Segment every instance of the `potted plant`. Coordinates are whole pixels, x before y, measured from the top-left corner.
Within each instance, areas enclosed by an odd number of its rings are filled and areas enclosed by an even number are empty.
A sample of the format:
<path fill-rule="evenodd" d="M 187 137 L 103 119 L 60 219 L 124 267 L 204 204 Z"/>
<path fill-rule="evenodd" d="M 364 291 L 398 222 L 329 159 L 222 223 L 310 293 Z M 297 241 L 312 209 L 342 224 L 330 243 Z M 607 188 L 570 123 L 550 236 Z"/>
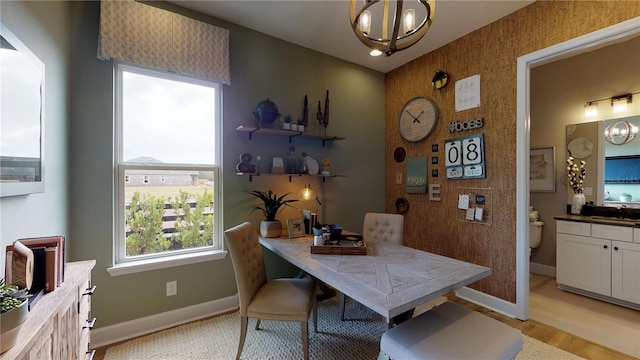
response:
<path fill-rule="evenodd" d="M 263 202 L 263 206 L 256 206 L 251 212 L 258 210 L 262 211 L 266 219 L 262 221 L 260 225 L 260 232 L 263 237 L 277 237 L 281 235 L 282 226 L 280 222 L 275 219 L 284 206 L 290 206 L 287 204 L 298 200 L 292 199 L 284 200 L 290 193 L 278 197 L 277 194 L 269 190 L 266 192 L 253 190 L 255 191 L 248 192 L 254 196 L 258 197 Z"/>
<path fill-rule="evenodd" d="M 622 193 L 620 196 L 620 201 L 625 202 L 630 202 L 632 199 L 632 195 L 628 193 Z"/>
<path fill-rule="evenodd" d="M 3 277 L 0 281 L 0 303 L 1 307 L 0 316 L 0 353 L 3 353 L 12 347 L 16 342 L 22 324 L 26 319 L 28 315 L 28 303 L 27 299 L 29 296 L 26 289 L 21 290 L 11 284 L 6 284 Z"/>

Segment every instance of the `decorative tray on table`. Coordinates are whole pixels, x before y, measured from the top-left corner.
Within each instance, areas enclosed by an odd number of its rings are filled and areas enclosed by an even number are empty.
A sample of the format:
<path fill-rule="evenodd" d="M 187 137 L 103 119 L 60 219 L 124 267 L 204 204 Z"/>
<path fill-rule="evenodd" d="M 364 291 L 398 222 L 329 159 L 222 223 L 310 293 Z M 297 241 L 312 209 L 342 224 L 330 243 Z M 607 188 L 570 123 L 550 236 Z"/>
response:
<path fill-rule="evenodd" d="M 332 245 L 318 245 L 320 246 L 312 245 L 311 248 L 311 254 L 322 254 L 345 255 L 366 255 L 367 248 L 362 235 L 341 235 L 336 239 L 332 239 Z"/>

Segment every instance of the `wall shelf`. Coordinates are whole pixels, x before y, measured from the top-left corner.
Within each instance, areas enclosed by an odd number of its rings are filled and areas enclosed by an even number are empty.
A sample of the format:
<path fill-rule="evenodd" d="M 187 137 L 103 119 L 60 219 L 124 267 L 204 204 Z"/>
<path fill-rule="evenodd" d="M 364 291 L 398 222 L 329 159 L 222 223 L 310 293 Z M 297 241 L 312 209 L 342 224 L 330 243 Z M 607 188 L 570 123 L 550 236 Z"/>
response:
<path fill-rule="evenodd" d="M 254 134 L 264 134 L 280 136 L 287 137 L 289 138 L 289 143 L 291 143 L 294 137 L 321 140 L 323 147 L 327 141 L 333 141 L 344 140 L 345 137 L 334 136 L 328 135 L 317 135 L 298 131 L 278 129 L 268 128 L 262 128 L 251 126 L 242 125 L 235 129 L 239 132 L 244 132 L 249 134 L 249 139 L 251 140 Z"/>
<path fill-rule="evenodd" d="M 236 175 L 239 176 L 248 176 L 250 183 L 254 176 L 259 176 L 272 177 L 270 176 L 279 177 L 289 177 L 289 182 L 291 182 L 293 177 L 311 177 L 322 178 L 323 183 L 326 178 L 345 177 L 345 175 L 339 174 L 331 174 L 327 175 L 319 174 L 314 175 L 310 174 L 288 174 L 282 173 L 284 174 L 272 173 L 247 173 L 237 172 Z"/>

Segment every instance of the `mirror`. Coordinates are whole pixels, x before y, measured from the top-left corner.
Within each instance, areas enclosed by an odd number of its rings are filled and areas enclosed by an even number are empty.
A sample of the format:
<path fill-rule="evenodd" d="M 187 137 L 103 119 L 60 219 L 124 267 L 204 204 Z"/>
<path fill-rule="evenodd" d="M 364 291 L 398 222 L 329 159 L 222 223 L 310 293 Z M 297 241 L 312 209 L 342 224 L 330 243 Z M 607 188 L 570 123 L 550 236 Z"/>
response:
<path fill-rule="evenodd" d="M 0 69 L 2 76 L 0 92 L 0 126 L 2 130 L 0 134 L 0 193 L 2 197 L 44 192 L 43 162 L 44 138 L 43 134 L 44 122 L 44 64 L 8 29 L 4 23 L 0 23 L 1 27 L 0 40 Z"/>
<path fill-rule="evenodd" d="M 626 144 L 618 144 L 622 141 L 614 141 L 610 142 L 605 140 L 605 129 L 616 122 L 623 121 L 640 129 L 640 115 L 591 122 L 567 125 L 567 154 L 585 161 L 588 174 L 595 174 L 595 176 L 586 176 L 584 187 L 593 189 L 592 196 L 587 195 L 587 201 L 593 201 L 596 205 L 611 206 L 622 206 L 633 208 L 640 208 L 640 135 Z"/>

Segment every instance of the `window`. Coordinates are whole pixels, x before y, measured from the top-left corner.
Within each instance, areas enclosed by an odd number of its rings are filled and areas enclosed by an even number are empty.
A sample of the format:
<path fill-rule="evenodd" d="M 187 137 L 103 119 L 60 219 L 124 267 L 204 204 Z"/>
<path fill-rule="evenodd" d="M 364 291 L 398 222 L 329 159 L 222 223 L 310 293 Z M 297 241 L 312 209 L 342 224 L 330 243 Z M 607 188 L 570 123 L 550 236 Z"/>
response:
<path fill-rule="evenodd" d="M 115 180 L 117 185 L 115 202 L 116 212 L 116 264 L 138 263 L 148 261 L 156 262 L 221 249 L 221 178 L 219 172 L 221 141 L 220 132 L 221 84 L 123 63 L 116 63 L 116 157 Z"/>

